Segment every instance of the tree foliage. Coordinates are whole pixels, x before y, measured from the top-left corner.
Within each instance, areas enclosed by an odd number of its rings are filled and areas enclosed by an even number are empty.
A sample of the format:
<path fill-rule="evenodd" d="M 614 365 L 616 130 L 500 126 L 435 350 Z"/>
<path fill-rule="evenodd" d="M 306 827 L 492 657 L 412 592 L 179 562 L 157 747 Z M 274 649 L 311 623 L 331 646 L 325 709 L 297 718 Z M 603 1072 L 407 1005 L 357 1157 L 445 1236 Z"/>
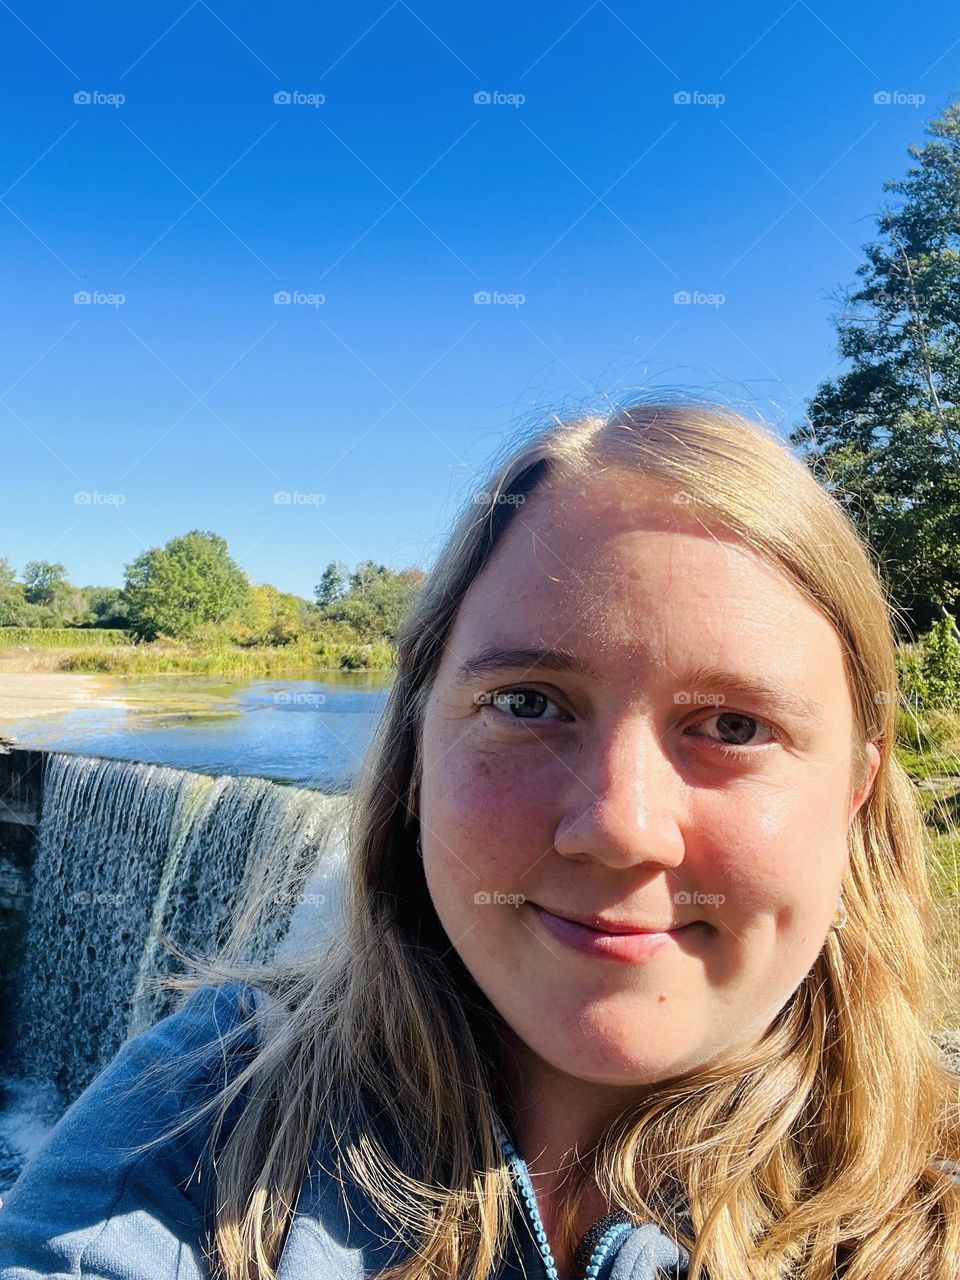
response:
<path fill-rule="evenodd" d="M 348 566 L 342 562 L 337 561 L 329 563 L 322 576 L 320 582 L 314 589 L 316 603 L 321 606 L 329 604 L 339 599 L 345 594 L 347 587 L 347 580 Z"/>
<path fill-rule="evenodd" d="M 401 624 L 422 588 L 427 576 L 418 568 L 409 568 L 399 572 L 365 559 L 349 577 L 346 590 L 321 606 L 320 612 L 325 619 L 348 622 L 364 642 L 368 642 L 383 638 L 394 640 Z M 335 567 L 331 563 L 324 575 L 324 581 L 329 581 L 328 576 Z"/>
<path fill-rule="evenodd" d="M 25 590 L 25 597 L 28 603 L 55 607 L 70 589 L 66 568 L 63 564 L 39 560 L 29 562 L 24 566 L 23 579 Z"/>
<path fill-rule="evenodd" d="M 26 625 L 23 617 L 26 607 L 25 588 L 23 584 L 17 582 L 17 574 L 7 558 L 0 556 L 0 626 L 19 626 Z"/>
<path fill-rule="evenodd" d="M 129 617 L 126 603 L 121 588 L 88 586 L 81 589 L 86 601 L 89 622 L 98 627 L 107 628 L 125 628 L 129 626 Z"/>
<path fill-rule="evenodd" d="M 883 208 L 877 220 L 879 239 L 863 247 L 867 259 L 857 270 L 861 286 L 843 291 L 843 312 L 835 318 L 840 354 L 847 362 L 845 373 L 821 384 L 810 403 L 807 421 L 789 436 L 819 479 L 834 492 L 874 549 L 889 582 L 894 602 L 913 615 L 914 629 L 929 626 L 944 608 L 956 614 L 960 605 L 960 104 L 954 104 L 926 127 L 932 141 L 908 149 L 916 162 L 903 179 L 883 184 L 898 200 Z"/>
<path fill-rule="evenodd" d="M 265 583 L 254 585 L 229 553 L 225 539 L 211 532 L 193 531 L 147 551 L 125 566 L 125 587 L 71 586 L 62 565 L 44 561 L 30 561 L 21 581 L 9 560 L 0 556 L 0 626 L 26 628 L 102 628 L 131 630 L 142 640 L 167 638 L 189 640 L 200 646 L 278 647 L 299 646 L 313 652 L 319 661 L 335 657 L 346 667 L 386 666 L 391 644 L 427 578 L 417 567 L 398 571 L 366 559 L 353 570 L 343 562 L 330 562 L 315 590 L 315 602 Z"/>
<path fill-rule="evenodd" d="M 0 627 L 59 628 L 65 626 L 111 628 L 127 628 L 128 622 L 119 587 L 74 587 L 68 582 L 64 566 L 44 561 L 31 561 L 25 566 L 23 582 L 19 579 L 8 558 L 0 557 Z"/>
<path fill-rule="evenodd" d="M 955 622 L 950 616 L 939 620 L 913 644 L 897 647 L 896 656 L 899 683 L 908 704 L 917 709 L 937 709 L 960 710 L 960 643 Z"/>
<path fill-rule="evenodd" d="M 294 594 L 282 592 L 270 584 L 259 584 L 251 587 L 249 603 L 246 613 L 235 623 L 233 638 L 245 644 L 280 646 L 293 642 L 305 631 L 309 602 Z"/>
<path fill-rule="evenodd" d="M 196 530 L 170 540 L 164 547 L 151 549 L 126 566 L 123 597 L 133 629 L 148 640 L 164 635 L 176 638 L 188 637 L 206 624 L 219 623 L 243 614 L 250 605 L 250 584 L 246 575 L 230 555 L 226 541 L 214 533 Z"/>

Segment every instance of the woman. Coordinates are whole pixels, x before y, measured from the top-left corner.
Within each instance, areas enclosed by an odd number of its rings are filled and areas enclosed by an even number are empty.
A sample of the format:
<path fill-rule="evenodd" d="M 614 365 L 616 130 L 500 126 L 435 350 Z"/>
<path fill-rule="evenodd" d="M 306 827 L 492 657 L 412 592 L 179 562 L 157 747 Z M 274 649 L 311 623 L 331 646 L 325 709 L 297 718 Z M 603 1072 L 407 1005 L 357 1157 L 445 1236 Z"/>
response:
<path fill-rule="evenodd" d="M 0 1209 L 0 1261 L 11 1280 L 54 1274 L 134 1278 L 434 1277 L 653 1280 L 666 1274 L 728 1280 L 955 1280 L 960 1264 L 958 1080 L 939 1059 L 932 1027 L 931 902 L 917 799 L 893 752 L 897 678 L 889 606 L 870 558 L 840 506 L 767 429 L 713 405 L 639 402 L 613 416 L 559 421 L 517 446 L 462 514 L 399 640 L 395 683 L 354 793 L 345 928 L 325 955 L 254 970 L 220 961 L 179 982 L 193 993 L 176 1013 L 130 1043 L 68 1112 Z"/>

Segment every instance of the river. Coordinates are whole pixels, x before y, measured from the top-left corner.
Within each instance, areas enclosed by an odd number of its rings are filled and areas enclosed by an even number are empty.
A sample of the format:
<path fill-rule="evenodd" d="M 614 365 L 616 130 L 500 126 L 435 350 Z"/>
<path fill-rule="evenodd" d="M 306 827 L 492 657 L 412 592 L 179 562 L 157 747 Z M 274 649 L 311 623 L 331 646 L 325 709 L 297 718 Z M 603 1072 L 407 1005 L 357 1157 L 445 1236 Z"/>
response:
<path fill-rule="evenodd" d="M 22 746 L 166 765 L 213 774 L 250 775 L 336 793 L 348 789 L 370 742 L 389 693 L 392 673 L 330 673 L 319 679 L 240 679 L 176 674 L 146 677 L 102 677 L 103 695 L 110 705 L 77 708 L 63 713 L 2 722 L 0 734 Z"/>

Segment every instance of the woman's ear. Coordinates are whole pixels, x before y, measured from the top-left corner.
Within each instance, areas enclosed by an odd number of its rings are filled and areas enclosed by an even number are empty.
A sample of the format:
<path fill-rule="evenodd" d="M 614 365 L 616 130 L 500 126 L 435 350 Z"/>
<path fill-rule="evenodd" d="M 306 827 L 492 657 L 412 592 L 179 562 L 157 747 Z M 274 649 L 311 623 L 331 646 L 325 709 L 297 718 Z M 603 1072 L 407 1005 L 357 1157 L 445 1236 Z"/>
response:
<path fill-rule="evenodd" d="M 875 742 L 869 741 L 865 746 L 865 757 L 861 774 L 861 782 L 851 798 L 851 806 L 849 820 L 851 823 L 871 791 L 881 760 L 880 752 Z"/>

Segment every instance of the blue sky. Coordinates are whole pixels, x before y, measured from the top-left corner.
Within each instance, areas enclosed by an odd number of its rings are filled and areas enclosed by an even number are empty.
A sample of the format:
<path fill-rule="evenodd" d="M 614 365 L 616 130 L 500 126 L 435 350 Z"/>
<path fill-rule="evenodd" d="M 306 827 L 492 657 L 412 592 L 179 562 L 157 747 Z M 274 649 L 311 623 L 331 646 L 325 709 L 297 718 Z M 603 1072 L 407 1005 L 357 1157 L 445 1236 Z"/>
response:
<path fill-rule="evenodd" d="M 445 530 L 507 437 L 552 413 L 599 407 L 642 387 L 696 388 L 789 430 L 818 382 L 837 367 L 830 292 L 852 281 L 887 179 L 901 176 L 926 123 L 960 92 L 960 14 L 939 0 L 904 11 L 887 0 L 826 8 L 805 3 L 645 6 L 587 0 L 463 7 L 437 3 L 172 3 L 27 6 L 0 4 L 5 128 L 0 172 L 2 515 L 0 550 L 20 571 L 29 558 L 62 560 L 76 584 L 120 584 L 125 562 L 193 527 L 218 531 L 251 577 L 308 596 L 330 559 L 429 566 Z"/>

